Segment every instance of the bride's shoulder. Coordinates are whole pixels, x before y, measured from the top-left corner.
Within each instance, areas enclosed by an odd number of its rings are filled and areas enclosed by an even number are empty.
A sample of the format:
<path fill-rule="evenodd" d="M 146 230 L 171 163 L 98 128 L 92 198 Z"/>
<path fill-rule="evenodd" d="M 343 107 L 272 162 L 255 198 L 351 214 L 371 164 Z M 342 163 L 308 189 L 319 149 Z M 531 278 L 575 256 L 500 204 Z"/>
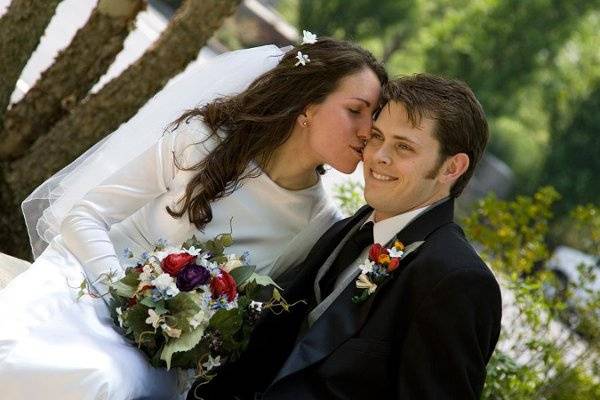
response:
<path fill-rule="evenodd" d="M 172 135 L 171 142 L 171 151 L 178 160 L 187 163 L 196 163 L 200 161 L 216 147 L 221 140 L 220 135 L 212 135 L 210 129 L 199 116 L 194 116 L 179 122 L 173 129 L 166 133 L 166 135 Z"/>

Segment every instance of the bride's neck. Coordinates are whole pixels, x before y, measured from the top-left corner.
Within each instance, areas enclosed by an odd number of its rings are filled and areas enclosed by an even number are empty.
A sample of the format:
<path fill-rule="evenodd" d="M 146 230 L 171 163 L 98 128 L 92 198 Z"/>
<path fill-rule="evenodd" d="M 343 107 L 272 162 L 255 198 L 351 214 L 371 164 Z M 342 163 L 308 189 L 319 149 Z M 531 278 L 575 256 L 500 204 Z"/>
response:
<path fill-rule="evenodd" d="M 291 190 L 301 190 L 313 186 L 317 183 L 319 178 L 316 169 L 319 164 L 316 160 L 312 160 L 306 146 L 302 141 L 299 135 L 292 133 L 287 141 L 276 149 L 272 155 L 267 165 L 262 166 L 263 171 L 268 175 L 270 179 L 283 188 Z"/>

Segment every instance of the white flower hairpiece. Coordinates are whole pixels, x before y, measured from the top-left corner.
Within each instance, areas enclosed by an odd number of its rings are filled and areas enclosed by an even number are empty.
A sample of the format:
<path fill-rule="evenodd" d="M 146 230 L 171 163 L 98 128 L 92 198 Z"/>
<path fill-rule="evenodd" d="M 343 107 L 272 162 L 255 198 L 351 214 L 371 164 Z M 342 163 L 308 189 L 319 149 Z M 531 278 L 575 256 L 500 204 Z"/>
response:
<path fill-rule="evenodd" d="M 305 66 L 310 60 L 309 56 L 304 54 L 300 51 L 299 50 L 296 56 L 296 57 L 298 60 L 295 65 L 296 66 L 300 65 Z"/>
<path fill-rule="evenodd" d="M 316 43 L 317 39 L 317 35 L 314 34 L 309 31 L 305 30 L 303 30 L 303 37 L 302 44 L 312 44 Z"/>

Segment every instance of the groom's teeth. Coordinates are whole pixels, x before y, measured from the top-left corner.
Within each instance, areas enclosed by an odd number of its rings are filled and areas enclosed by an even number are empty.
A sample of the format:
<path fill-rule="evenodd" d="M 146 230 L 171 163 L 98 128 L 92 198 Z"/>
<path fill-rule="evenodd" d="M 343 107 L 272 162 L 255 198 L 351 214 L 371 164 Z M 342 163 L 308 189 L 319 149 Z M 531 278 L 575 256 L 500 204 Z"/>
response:
<path fill-rule="evenodd" d="M 378 179 L 376 180 L 390 181 L 395 179 L 395 178 L 379 174 L 373 171 L 371 171 L 374 178 Z"/>

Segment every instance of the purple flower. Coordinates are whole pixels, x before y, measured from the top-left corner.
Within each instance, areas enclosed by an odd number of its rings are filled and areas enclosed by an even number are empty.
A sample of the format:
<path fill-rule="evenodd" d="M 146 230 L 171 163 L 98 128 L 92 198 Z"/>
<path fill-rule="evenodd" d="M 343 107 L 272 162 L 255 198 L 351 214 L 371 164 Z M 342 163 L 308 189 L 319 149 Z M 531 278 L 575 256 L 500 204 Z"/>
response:
<path fill-rule="evenodd" d="M 184 291 L 190 291 L 199 286 L 205 284 L 209 281 L 210 277 L 210 272 L 204 267 L 197 265 L 194 263 L 190 263 L 181 269 L 177 275 L 176 285 L 179 290 Z"/>

